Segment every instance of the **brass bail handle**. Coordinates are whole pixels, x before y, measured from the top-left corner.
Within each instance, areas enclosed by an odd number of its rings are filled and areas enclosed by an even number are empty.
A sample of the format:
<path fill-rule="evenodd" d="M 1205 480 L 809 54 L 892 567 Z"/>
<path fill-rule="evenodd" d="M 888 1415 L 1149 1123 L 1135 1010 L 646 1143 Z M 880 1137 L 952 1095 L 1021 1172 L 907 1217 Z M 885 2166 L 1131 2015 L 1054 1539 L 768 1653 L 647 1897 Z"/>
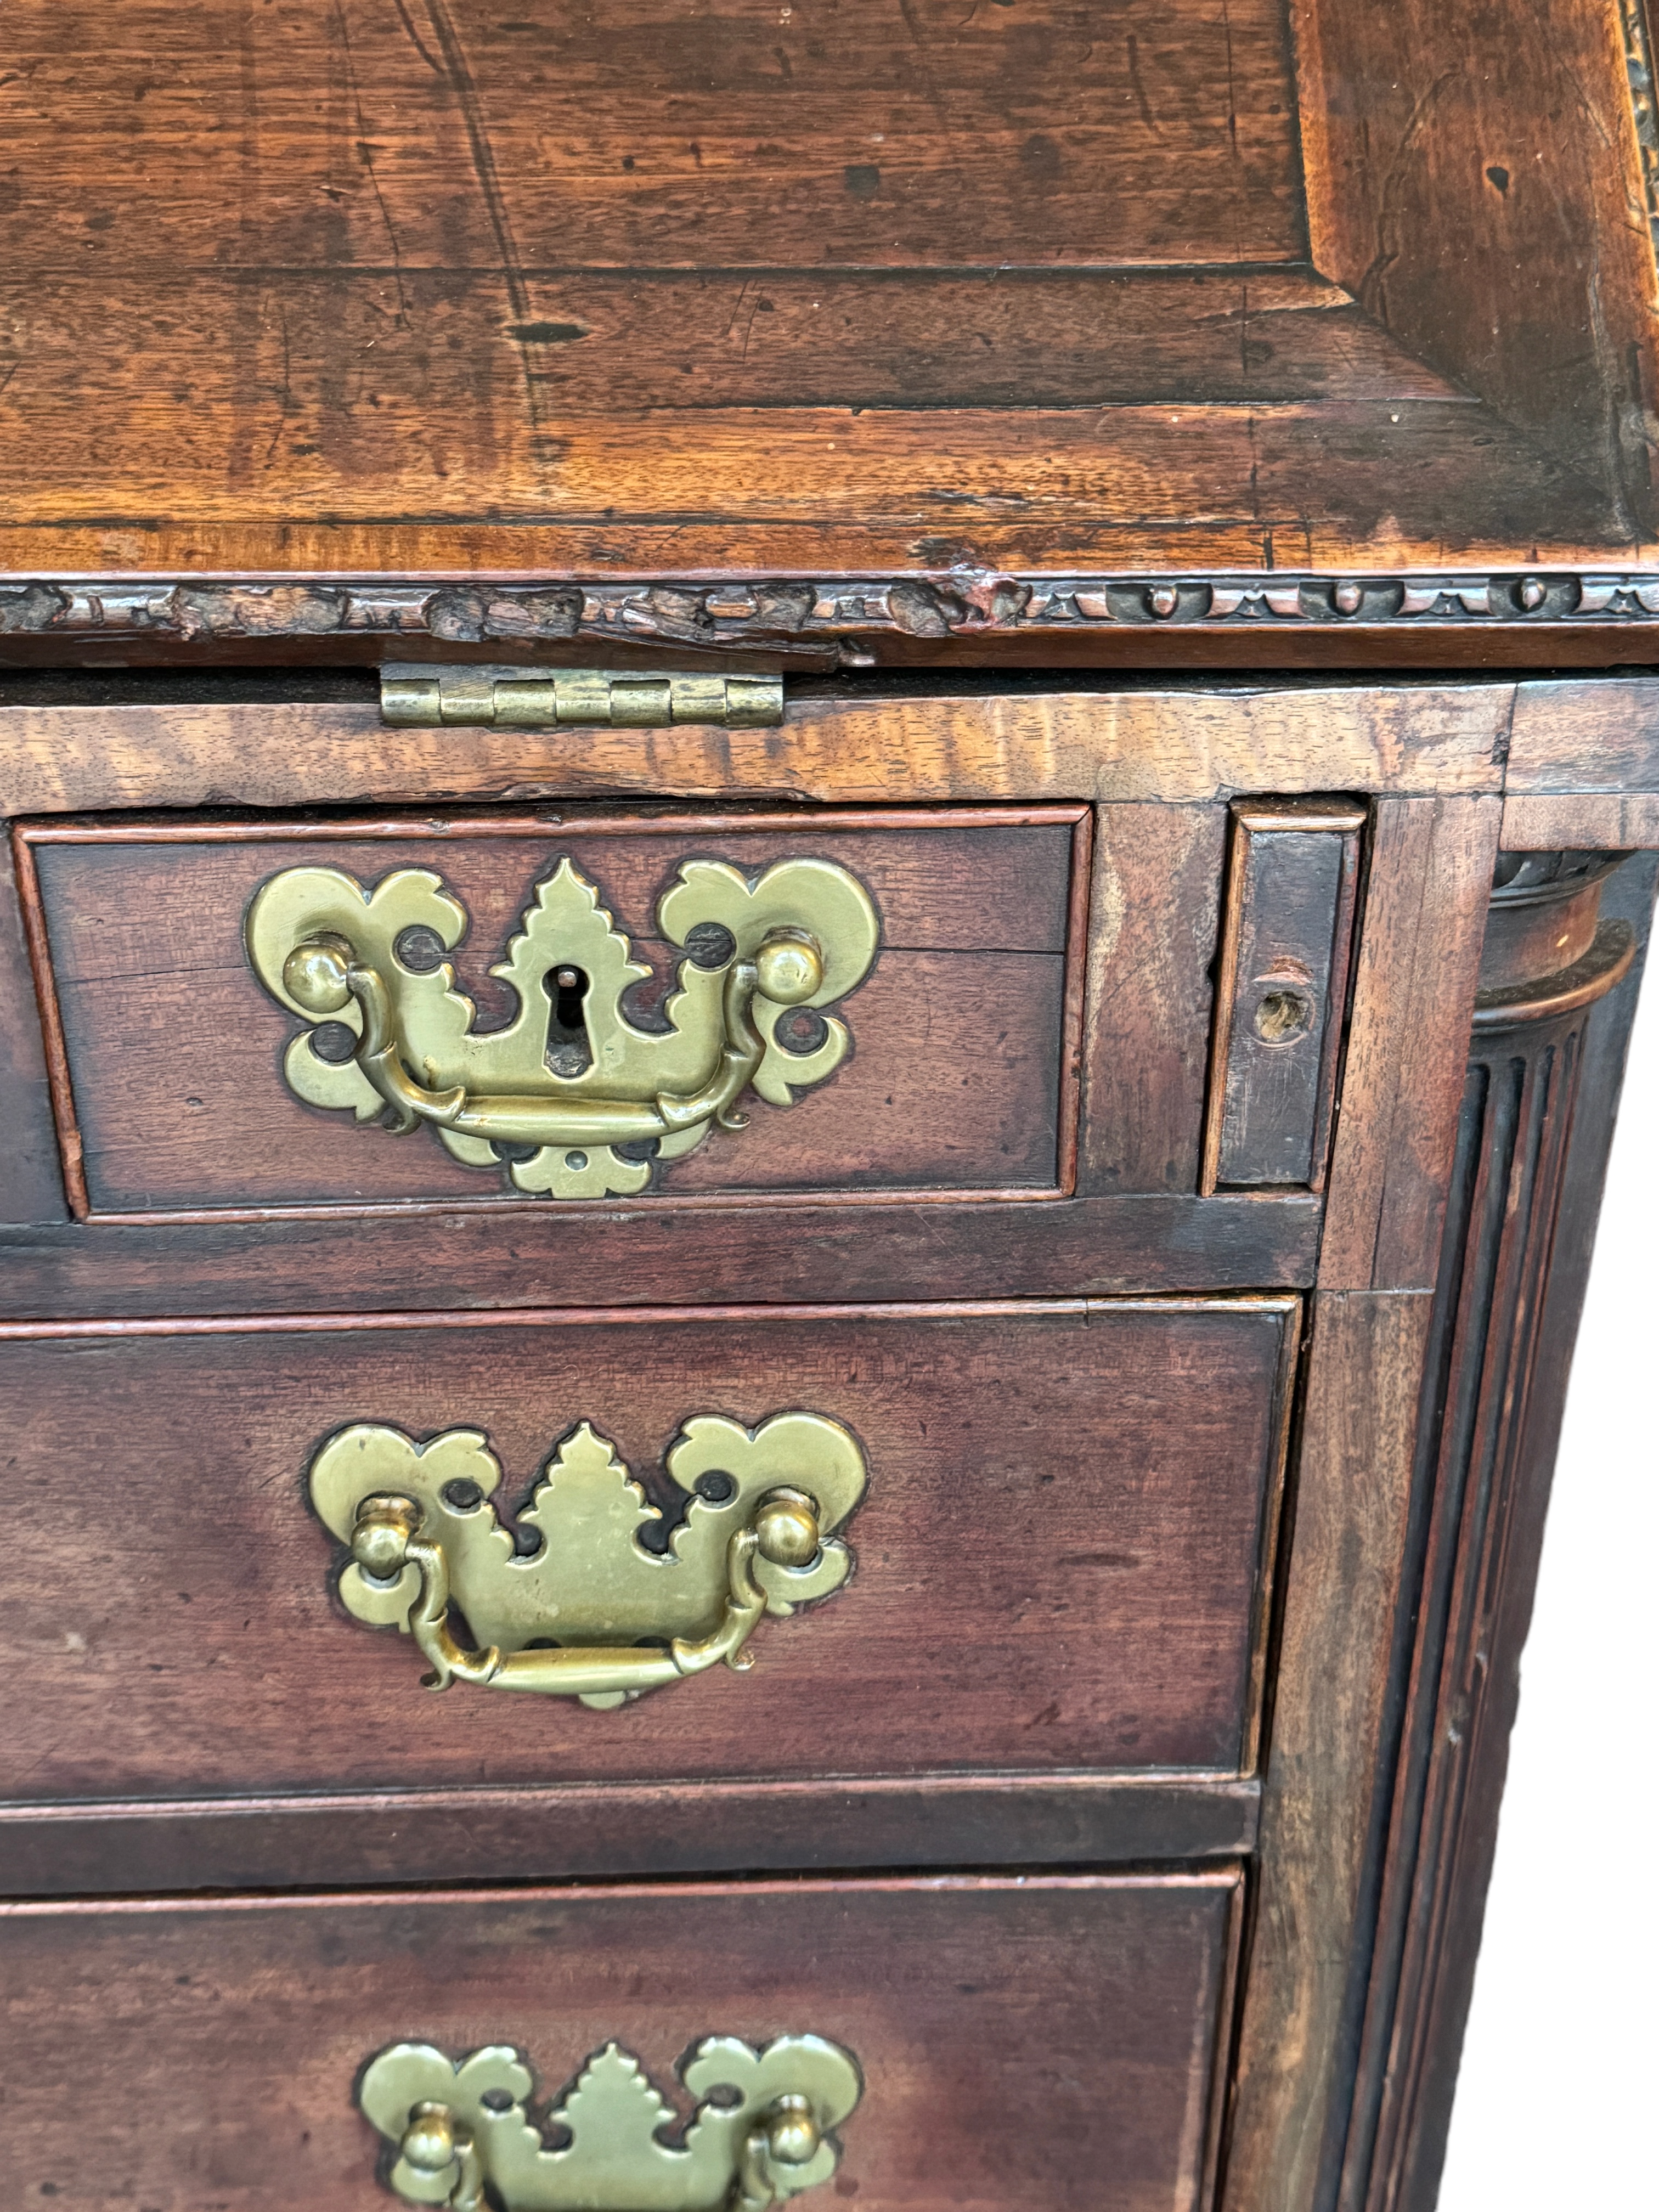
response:
<path fill-rule="evenodd" d="M 492 2044 L 459 2056 L 431 2045 L 399 2041 L 373 2057 L 359 2078 L 356 2102 L 391 2154 L 383 2178 L 403 2202 L 459 2212 L 762 2212 L 834 2181 L 840 2160 L 839 2133 L 863 2096 L 862 2071 L 853 2052 L 813 2033 L 784 2032 L 760 2047 L 730 2034 L 708 2034 L 696 2044 L 675 2069 L 693 2110 L 689 2123 L 666 2130 L 679 2117 L 636 2058 L 613 2039 L 593 2052 L 547 2111 L 535 2103 L 536 2075 L 516 2045 Z"/>
<path fill-rule="evenodd" d="M 433 2200 L 451 2209 L 451 2212 L 483 2212 L 484 2168 L 471 2134 L 448 2106 L 433 2101 L 416 2106 L 398 2148 L 398 2157 L 414 2175 L 440 2184 L 452 2167 L 458 2167 L 458 2176 L 447 2197 Z"/>
<path fill-rule="evenodd" d="M 757 994 L 784 1008 L 806 1005 L 823 987 L 826 963 L 819 940 L 803 929 L 777 928 L 769 932 L 751 959 L 734 959 L 726 974 L 721 999 L 722 1035 L 712 1066 L 701 1085 L 688 1093 L 660 1092 L 653 1099 L 562 1098 L 535 1095 L 472 1093 L 463 1085 L 437 1091 L 420 1084 L 409 1071 L 413 1057 L 399 1033 L 393 997 L 379 969 L 362 960 L 349 939 L 336 932 L 319 932 L 296 945 L 282 965 L 282 985 L 295 1003 L 319 1018 L 337 1016 L 355 1000 L 361 1011 L 362 1028 L 351 1057 L 392 1113 L 391 1132 L 408 1134 L 423 1121 L 478 1140 L 548 1146 L 638 1143 L 713 1122 L 732 1130 L 745 1126 L 735 1103 L 760 1066 L 767 1048 L 752 1017 Z"/>
<path fill-rule="evenodd" d="M 459 1644 L 449 1629 L 450 1575 L 442 1544 L 423 1534 L 424 1514 L 418 1502 L 401 1495 L 373 1494 L 360 1501 L 351 1539 L 352 1558 L 376 1583 L 391 1584 L 411 1565 L 421 1577 L 421 1589 L 409 1613 L 410 1632 L 434 1669 L 427 1686 L 441 1692 L 454 1680 L 538 1693 L 621 1701 L 721 1664 L 742 1673 L 753 1663 L 744 1647 L 766 1611 L 767 1597 L 754 1579 L 756 1554 L 780 1567 L 804 1569 L 818 1556 L 821 1540 L 818 1505 L 809 1494 L 780 1487 L 762 1497 L 748 1525 L 733 1531 L 726 1548 L 726 1592 L 721 1620 L 711 1633 L 699 1639 L 672 1638 L 659 1645 L 535 1647 L 504 1652 L 495 1645 L 475 1650 Z"/>
<path fill-rule="evenodd" d="M 766 2212 L 793 2191 L 779 2187 L 779 2168 L 800 2170 L 816 2158 L 823 2137 L 810 2100 L 799 2094 L 787 2094 L 777 2099 L 759 2125 L 748 2135 L 732 2203 L 732 2212 Z"/>
<path fill-rule="evenodd" d="M 824 2138 L 810 2100 L 797 2094 L 780 2096 L 744 2142 L 741 2163 L 728 2203 L 729 2212 L 768 2212 L 793 2193 L 787 2182 L 816 2158 Z M 450 2108 L 436 2102 L 417 2106 L 398 2146 L 398 2159 L 412 2175 L 440 2185 L 453 2167 L 457 2177 L 448 2196 L 437 2201 L 455 2212 L 483 2212 L 484 2166 L 471 2134 Z"/>

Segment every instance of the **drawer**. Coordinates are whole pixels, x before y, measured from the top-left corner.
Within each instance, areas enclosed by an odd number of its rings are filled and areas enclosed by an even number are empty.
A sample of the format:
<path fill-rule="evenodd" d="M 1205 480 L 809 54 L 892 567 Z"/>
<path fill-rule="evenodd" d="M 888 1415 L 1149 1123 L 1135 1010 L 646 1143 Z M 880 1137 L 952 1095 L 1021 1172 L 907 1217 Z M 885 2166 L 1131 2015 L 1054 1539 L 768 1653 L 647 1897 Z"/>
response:
<path fill-rule="evenodd" d="M 948 1772 L 1234 1774 L 1249 1767 L 1297 1301 L 1232 1300 L 612 1312 L 369 1325 L 220 1323 L 10 1329 L 0 1356 L 14 1425 L 2 1583 L 9 1714 L 0 1793 L 14 1802 L 630 1783 L 729 1784 Z M 365 1583 L 347 1549 L 370 1497 L 407 1497 L 444 1559 L 457 1644 L 514 1651 L 508 1672 L 557 1668 L 549 1646 L 626 1648 L 620 1664 L 661 1670 L 646 1695 L 505 1694 L 506 1677 L 422 1688 L 432 1662 L 399 1628 L 422 1579 L 408 1557 Z M 812 1497 L 827 1542 L 815 1565 L 756 1564 L 769 1595 L 731 1665 L 675 1673 L 661 1643 L 726 1632 L 732 1546 L 778 1496 Z M 641 1553 L 662 1531 L 651 1501 L 685 1515 L 673 1560 Z"/>
<path fill-rule="evenodd" d="M 482 817 L 469 821 L 37 828 L 26 836 L 49 1020 L 61 1050 L 57 1102 L 75 1199 L 93 1215 L 597 1200 L 789 1192 L 1060 1194 L 1073 1180 L 1087 813 L 1053 808 L 774 817 Z M 319 945 L 345 946 L 325 985 L 300 983 L 289 956 Z M 403 1119 L 412 1140 L 393 1144 L 382 1125 Z"/>
<path fill-rule="evenodd" d="M 529 2171 L 536 2186 L 489 2199 L 513 2212 L 588 2212 L 596 2204 L 719 2212 L 744 2140 L 786 2095 L 836 2122 L 810 2164 L 777 2168 L 805 2209 L 850 2199 L 872 2211 L 1195 2212 L 1206 2203 L 1241 1885 L 1232 1869 L 1194 1875 L 906 1881 L 489 1892 L 0 1909 L 0 1999 L 8 2021 L 7 2103 L 19 2197 L 70 2212 L 313 2212 L 392 2203 L 374 2179 L 415 2094 L 472 2131 L 493 2177 Z M 680 2067 L 703 2094 L 702 2142 L 683 2177 L 653 2132 L 693 2106 Z M 514 2101 L 533 2078 L 531 2113 L 564 2112 L 571 2173 L 527 2141 Z M 96 2079 L 65 2125 L 65 2085 Z M 735 2126 L 720 2107 L 726 2082 L 744 2098 Z M 459 2081 L 446 2063 L 489 2051 Z"/>

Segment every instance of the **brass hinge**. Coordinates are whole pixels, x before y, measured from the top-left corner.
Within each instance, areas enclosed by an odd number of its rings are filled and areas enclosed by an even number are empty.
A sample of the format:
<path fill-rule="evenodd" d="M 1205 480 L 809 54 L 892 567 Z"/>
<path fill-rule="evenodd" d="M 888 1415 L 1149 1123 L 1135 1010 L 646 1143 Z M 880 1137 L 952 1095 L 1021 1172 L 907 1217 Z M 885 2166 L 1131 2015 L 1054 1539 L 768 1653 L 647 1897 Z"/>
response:
<path fill-rule="evenodd" d="M 387 724 L 427 726 L 540 727 L 580 725 L 646 728 L 693 722 L 732 727 L 773 726 L 783 720 L 783 684 L 781 675 L 669 673 L 478 666 L 445 668 L 400 665 L 381 671 L 381 712 Z"/>

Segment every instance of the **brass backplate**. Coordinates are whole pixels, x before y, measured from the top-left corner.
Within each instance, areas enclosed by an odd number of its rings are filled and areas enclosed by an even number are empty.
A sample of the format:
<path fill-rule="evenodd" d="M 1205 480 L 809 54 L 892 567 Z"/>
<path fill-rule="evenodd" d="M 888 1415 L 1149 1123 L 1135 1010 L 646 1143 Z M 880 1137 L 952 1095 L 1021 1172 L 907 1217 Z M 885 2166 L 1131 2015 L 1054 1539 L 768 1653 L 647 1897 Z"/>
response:
<path fill-rule="evenodd" d="M 602 1711 L 720 1663 L 746 1671 L 748 1640 L 763 1616 L 784 1617 L 841 1588 L 854 1556 L 836 1531 L 861 1499 L 867 1479 L 863 1453 L 847 1429 L 817 1413 L 787 1410 L 749 1430 L 723 1415 L 702 1414 L 686 1419 L 665 1462 L 683 1516 L 659 1549 L 640 1541 L 665 1519 L 609 1444 L 584 1421 L 562 1440 L 513 1530 L 501 1524 L 494 1501 L 503 1472 L 479 1430 L 451 1430 L 422 1444 L 398 1428 L 360 1423 L 339 1430 L 319 1451 L 310 1468 L 310 1495 L 320 1519 L 353 1552 L 338 1580 L 342 1602 L 358 1620 L 410 1633 L 433 1665 L 429 1686 L 445 1690 L 454 1680 L 576 1698 Z M 465 1620 L 472 1640 L 463 1644 L 448 1625 L 452 1607 Z"/>
<path fill-rule="evenodd" d="M 658 1030 L 640 1029 L 623 1012 L 623 994 L 650 976 L 588 882 L 566 856 L 544 878 L 493 975 L 513 987 L 519 1012 L 505 1026 L 477 1033 L 473 1002 L 457 988 L 451 954 L 470 927 L 466 908 L 431 869 L 399 866 L 368 887 L 344 871 L 319 866 L 285 869 L 261 885 L 245 917 L 246 957 L 269 994 L 308 1024 L 289 1045 L 283 1063 L 288 1086 L 302 1100 L 405 1133 L 427 1122 L 462 1164 L 505 1176 L 514 1190 L 578 1200 L 644 1192 L 659 1168 L 701 1145 L 715 1126 L 742 1127 L 744 1091 L 779 1109 L 833 1074 L 851 1048 L 848 1026 L 827 1009 L 857 988 L 875 960 L 881 925 L 867 890 L 848 870 L 817 857 L 781 860 L 751 878 L 723 860 L 686 860 L 657 905 L 659 935 L 685 951 Z"/>
<path fill-rule="evenodd" d="M 594 2055 L 539 2124 L 527 2112 L 535 2078 L 516 2048 L 486 2046 L 457 2062 L 429 2045 L 398 2043 L 372 2059 L 359 2082 L 358 2105 L 390 2147 L 389 2187 L 409 2203 L 478 2212 L 488 2203 L 510 2212 L 761 2212 L 834 2177 L 839 2156 L 831 2132 L 852 2113 L 861 2094 L 860 2072 L 851 2053 L 817 2036 L 782 2035 L 759 2051 L 731 2036 L 705 2039 L 678 2070 L 697 2107 L 678 2141 L 662 2140 L 680 2118 L 635 2060 L 613 2042 Z M 546 2131 L 565 2138 L 558 2148 L 547 2148 Z"/>

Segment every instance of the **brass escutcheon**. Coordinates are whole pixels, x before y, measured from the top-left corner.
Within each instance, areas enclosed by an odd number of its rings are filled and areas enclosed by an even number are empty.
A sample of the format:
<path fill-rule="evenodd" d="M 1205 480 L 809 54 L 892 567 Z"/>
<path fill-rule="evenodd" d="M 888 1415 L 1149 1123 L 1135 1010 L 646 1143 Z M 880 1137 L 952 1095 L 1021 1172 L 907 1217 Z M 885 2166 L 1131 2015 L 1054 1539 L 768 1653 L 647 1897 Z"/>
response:
<path fill-rule="evenodd" d="M 866 978 L 877 951 L 880 922 L 866 890 L 848 870 L 815 858 L 781 860 L 750 878 L 724 861 L 685 860 L 657 907 L 660 935 L 685 951 L 659 1030 L 638 1029 L 622 1012 L 623 993 L 651 975 L 567 856 L 542 883 L 494 975 L 514 987 L 519 1012 L 506 1026 L 481 1034 L 448 957 L 470 925 L 466 910 L 431 870 L 399 867 L 368 888 L 343 870 L 310 866 L 285 870 L 264 883 L 247 909 L 244 940 L 254 973 L 277 1003 L 313 1024 L 289 1045 L 283 1066 L 289 1089 L 310 1105 L 353 1111 L 399 1135 L 428 1124 L 457 1161 L 506 1176 L 516 1190 L 570 1198 L 636 1194 L 649 1186 L 656 1169 L 699 1146 L 713 1128 L 745 1126 L 737 1102 L 746 1088 L 777 1108 L 832 1074 L 851 1047 L 847 1026 L 833 1015 L 816 1015 L 799 1044 L 781 1020 L 840 1001 Z"/>
<path fill-rule="evenodd" d="M 430 1663 L 428 1686 L 445 1691 L 454 1680 L 574 1698 L 603 1711 L 721 1663 L 739 1673 L 753 1663 L 746 1645 L 764 1613 L 782 1616 L 840 1588 L 854 1555 L 835 1532 L 861 1499 L 867 1476 L 860 1449 L 845 1428 L 820 1415 L 790 1410 L 750 1430 L 720 1415 L 690 1418 L 666 1455 L 666 1472 L 684 1496 L 684 1516 L 661 1552 L 645 1548 L 639 1535 L 663 1518 L 609 1444 L 584 1421 L 561 1443 L 516 1524 L 540 1541 L 533 1553 L 522 1553 L 491 1502 L 502 1471 L 480 1431 L 451 1430 L 422 1444 L 397 1428 L 359 1423 L 338 1431 L 319 1450 L 310 1468 L 310 1497 L 322 1521 L 352 1552 L 337 1584 L 343 1605 L 359 1620 L 408 1632 Z M 476 1642 L 462 1643 L 452 1629 L 452 1608 L 460 1613 Z"/>
<path fill-rule="evenodd" d="M 697 2106 L 678 2144 L 660 2140 L 678 2117 L 635 2059 L 613 2042 L 593 2056 L 546 2118 L 567 2140 L 552 2150 L 526 2111 L 535 2079 L 516 2048 L 490 2045 L 455 2062 L 433 2045 L 401 2043 L 371 2060 L 359 2083 L 358 2106 L 390 2147 L 389 2187 L 409 2203 L 475 2212 L 496 2204 L 506 2212 L 761 2212 L 833 2177 L 839 2154 L 831 2132 L 854 2110 L 862 2089 L 858 2065 L 850 2052 L 808 2033 L 781 2036 L 759 2051 L 731 2036 L 705 2039 L 678 2071 Z"/>

